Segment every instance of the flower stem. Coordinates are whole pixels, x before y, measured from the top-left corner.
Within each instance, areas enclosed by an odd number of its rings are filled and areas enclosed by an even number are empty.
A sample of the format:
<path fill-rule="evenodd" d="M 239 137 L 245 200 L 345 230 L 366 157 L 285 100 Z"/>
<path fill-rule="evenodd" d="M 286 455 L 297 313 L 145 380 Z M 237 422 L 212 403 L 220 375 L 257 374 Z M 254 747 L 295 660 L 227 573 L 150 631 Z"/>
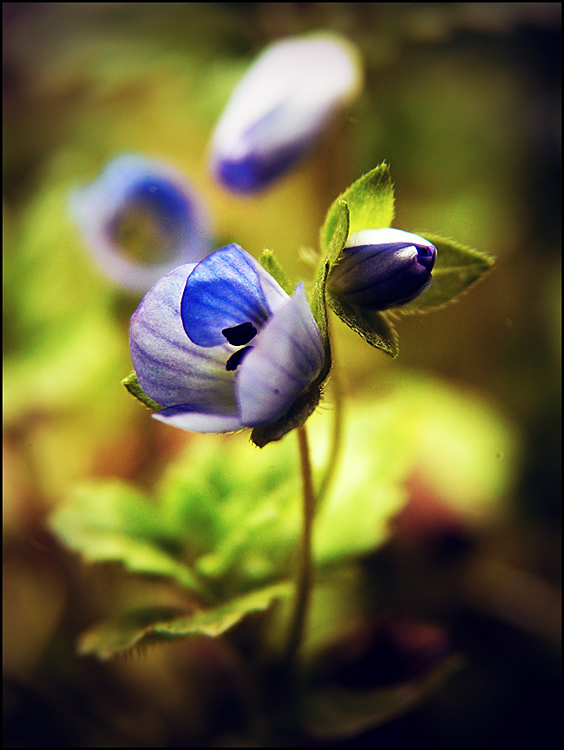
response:
<path fill-rule="evenodd" d="M 315 495 L 313 483 L 309 445 L 305 425 L 297 429 L 302 479 L 302 536 L 296 584 L 296 592 L 286 651 L 286 663 L 289 669 L 293 668 L 305 631 L 308 607 L 311 596 L 313 576 L 312 534 L 315 509 Z"/>
<path fill-rule="evenodd" d="M 333 356 L 333 364 L 330 376 L 329 384 L 332 390 L 334 411 L 333 418 L 333 428 L 331 438 L 331 442 L 327 459 L 325 471 L 317 493 L 317 505 L 320 506 L 327 493 L 336 471 L 340 457 L 342 447 L 343 427 L 343 390 L 338 370 L 335 364 L 335 359 Z"/>

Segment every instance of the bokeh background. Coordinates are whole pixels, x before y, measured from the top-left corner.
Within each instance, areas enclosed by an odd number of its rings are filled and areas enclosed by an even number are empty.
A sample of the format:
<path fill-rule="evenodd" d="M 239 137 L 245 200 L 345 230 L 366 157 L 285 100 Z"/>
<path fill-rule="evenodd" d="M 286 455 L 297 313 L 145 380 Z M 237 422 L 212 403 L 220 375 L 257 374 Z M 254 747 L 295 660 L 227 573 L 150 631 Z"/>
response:
<path fill-rule="evenodd" d="M 418 462 L 406 485 L 409 499 L 382 554 L 395 573 L 404 610 L 444 628 L 452 648 L 465 656 L 465 667 L 421 707 L 340 746 L 559 747 L 560 681 L 560 324 L 561 278 L 560 3 L 5 3 L 4 12 L 4 743 L 10 746 L 195 746 L 208 739 L 204 730 L 191 734 L 183 724 L 182 672 L 172 666 L 180 651 L 167 647 L 141 658 L 107 664 L 75 656 L 75 638 L 119 598 L 123 584 L 119 570 L 82 565 L 49 531 L 45 519 L 77 481 L 87 477 L 119 477 L 149 490 L 168 464 L 178 458 L 195 437 L 156 423 L 119 383 L 130 370 L 126 326 L 140 299 L 120 289 L 93 265 L 67 212 L 71 189 L 93 180 L 112 156 L 128 151 L 169 162 L 192 182 L 209 209 L 217 248 L 234 240 L 256 256 L 268 246 L 295 277 L 312 278 L 299 248 L 317 246 L 318 229 L 332 200 L 357 177 L 386 159 L 396 186 L 396 228 L 439 233 L 496 256 L 496 268 L 458 303 L 431 315 L 399 320 L 400 357 L 392 362 L 335 321 L 335 345 L 351 417 L 379 402 L 416 412 Z M 245 199 L 227 194 L 206 173 L 206 158 L 211 132 L 232 89 L 258 51 L 276 38 L 319 29 L 335 29 L 358 45 L 365 63 L 364 93 L 303 163 L 263 195 Z M 381 557 L 364 561 L 368 570 L 383 563 Z M 417 630 L 420 650 L 432 642 Z M 191 668 L 203 669 L 192 654 Z"/>

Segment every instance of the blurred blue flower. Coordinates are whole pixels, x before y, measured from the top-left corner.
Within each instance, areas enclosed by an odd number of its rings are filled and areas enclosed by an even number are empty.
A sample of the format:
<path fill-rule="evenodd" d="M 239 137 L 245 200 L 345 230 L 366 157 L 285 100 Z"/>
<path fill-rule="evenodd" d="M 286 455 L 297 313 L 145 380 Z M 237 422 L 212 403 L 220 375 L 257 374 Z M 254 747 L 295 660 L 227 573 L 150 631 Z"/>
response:
<path fill-rule="evenodd" d="M 232 244 L 214 252 L 198 264 L 183 265 L 162 278 L 147 294 L 132 318 L 130 328 L 130 347 L 133 366 L 140 384 L 146 394 L 164 409 L 153 415 L 156 419 L 183 429 L 200 432 L 228 432 L 272 423 L 284 415 L 302 391 L 309 386 L 321 371 L 325 356 L 322 338 L 309 307 L 302 284 L 298 285 L 293 296 L 289 297 L 260 264 L 239 246 Z"/>
<path fill-rule="evenodd" d="M 427 240 L 417 235 L 397 229 L 382 228 L 363 230 L 350 235 L 337 264 L 332 268 L 328 281 L 329 289 L 354 305 L 373 310 L 382 310 L 402 305 L 421 295 L 432 283 L 432 273 L 437 253 L 436 248 Z"/>
<path fill-rule="evenodd" d="M 309 36 L 288 38 L 270 45 L 257 59 L 235 89 L 217 125 L 212 141 L 210 167 L 212 174 L 229 190 L 241 193 L 260 192 L 302 157 L 325 129 L 337 111 L 353 100 L 361 89 L 362 72 L 358 52 L 351 43 L 336 34 L 325 33 Z"/>
<path fill-rule="evenodd" d="M 137 155 L 121 155 L 110 162 L 96 181 L 86 187 L 77 190 L 71 195 L 70 210 L 95 261 L 104 273 L 125 288 L 138 292 L 145 292 L 165 274 L 180 264 L 202 260 L 211 250 L 209 226 L 203 207 L 187 181 L 166 165 Z"/>

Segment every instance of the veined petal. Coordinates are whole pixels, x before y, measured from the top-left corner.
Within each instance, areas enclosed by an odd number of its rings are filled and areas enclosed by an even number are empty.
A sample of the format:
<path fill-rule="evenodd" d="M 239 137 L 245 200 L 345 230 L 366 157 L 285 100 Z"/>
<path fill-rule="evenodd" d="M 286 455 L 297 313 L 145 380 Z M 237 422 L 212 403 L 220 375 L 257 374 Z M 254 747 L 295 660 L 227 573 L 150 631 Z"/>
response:
<path fill-rule="evenodd" d="M 95 182 L 71 195 L 70 210 L 82 233 L 94 260 L 105 273 L 123 286 L 136 291 L 146 291 L 164 275 L 175 267 L 188 262 L 198 262 L 211 251 L 208 220 L 200 202 L 186 180 L 166 165 L 137 155 L 122 155 L 112 160 Z M 128 247 L 131 243 L 147 257 L 147 262 L 137 262 L 128 257 Z"/>
<path fill-rule="evenodd" d="M 234 373 L 225 370 L 225 363 L 235 349 L 225 342 L 222 346 L 205 349 L 194 345 L 186 336 L 180 315 L 180 302 L 187 277 L 195 266 L 187 263 L 164 276 L 147 294 L 130 321 L 130 346 L 132 362 L 141 387 L 150 398 L 163 407 L 186 405 L 198 412 L 235 416 L 237 412 L 234 397 Z"/>
<path fill-rule="evenodd" d="M 170 407 L 152 415 L 154 419 L 175 427 L 186 430 L 204 433 L 218 433 L 233 432 L 244 428 L 237 417 L 220 415 L 208 413 L 201 413 L 193 411 L 191 405 L 183 405 L 176 407 Z"/>
<path fill-rule="evenodd" d="M 241 423 L 246 426 L 253 427 L 268 424 L 282 417 L 301 392 L 317 377 L 323 365 L 325 355 L 322 337 L 308 305 L 303 284 L 299 284 L 294 294 L 267 322 L 253 341 L 253 347 L 237 370 L 235 389 Z"/>
<path fill-rule="evenodd" d="M 303 154 L 324 129 L 337 110 L 352 100 L 359 92 L 362 76 L 358 53 L 348 41 L 335 34 L 326 33 L 299 38 L 292 37 L 272 44 L 260 55 L 236 88 L 217 126 L 212 143 L 210 164 L 212 172 L 227 188 L 239 192 L 254 192 L 260 190 L 281 174 Z"/>
<path fill-rule="evenodd" d="M 181 302 L 181 318 L 186 334 L 193 343 L 201 347 L 213 347 L 224 344 L 226 340 L 221 331 L 249 322 L 258 330 L 277 307 L 287 300 L 288 296 L 271 276 L 260 265 L 256 260 L 236 244 L 231 244 L 209 255 L 194 268 L 187 279 Z"/>

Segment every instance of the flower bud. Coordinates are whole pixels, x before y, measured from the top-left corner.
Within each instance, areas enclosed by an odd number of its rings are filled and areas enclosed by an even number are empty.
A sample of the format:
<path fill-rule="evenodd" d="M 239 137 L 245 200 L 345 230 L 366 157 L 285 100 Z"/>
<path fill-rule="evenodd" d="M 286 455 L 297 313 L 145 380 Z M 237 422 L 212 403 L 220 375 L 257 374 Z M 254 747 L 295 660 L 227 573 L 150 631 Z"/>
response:
<path fill-rule="evenodd" d="M 406 304 L 422 294 L 432 283 L 431 273 L 436 259 L 436 248 L 427 240 L 417 235 L 396 229 L 382 228 L 363 230 L 350 235 L 337 264 L 331 270 L 328 283 L 331 291 L 352 304 L 372 310 L 382 310 Z"/>
<path fill-rule="evenodd" d="M 357 51 L 348 41 L 335 34 L 326 33 L 299 38 L 292 37 L 272 44 L 259 56 L 235 89 L 218 123 L 212 140 L 210 166 L 212 174 L 228 190 L 248 194 L 258 192 L 266 187 L 300 159 L 325 129 L 336 112 L 355 98 L 359 91 L 362 75 Z"/>

